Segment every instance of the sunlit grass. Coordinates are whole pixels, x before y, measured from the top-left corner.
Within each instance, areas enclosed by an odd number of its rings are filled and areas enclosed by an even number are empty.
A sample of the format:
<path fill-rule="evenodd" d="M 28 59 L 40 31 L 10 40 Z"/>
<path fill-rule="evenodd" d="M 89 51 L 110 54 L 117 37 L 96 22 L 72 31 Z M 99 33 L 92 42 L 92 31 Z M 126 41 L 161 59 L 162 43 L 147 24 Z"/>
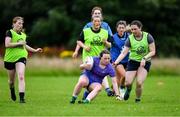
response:
<path fill-rule="evenodd" d="M 27 103 L 21 105 L 18 101 L 14 102 L 10 100 L 9 95 L 9 91 L 7 83 L 7 77 L 0 77 L 0 116 L 52 116 L 50 115 L 57 116 L 91 116 L 105 116 L 103 115 L 110 116 L 137 116 L 141 115 L 146 116 L 180 116 L 180 91 L 179 93 L 180 87 L 179 88 L 180 81 L 180 77 L 176 76 L 177 77 L 169 76 L 154 76 L 148 77 L 146 81 L 145 80 L 144 90 L 141 103 L 137 104 L 134 101 L 135 97 L 134 86 L 129 100 L 127 101 L 119 101 L 115 100 L 115 97 L 107 97 L 103 89 L 99 96 L 88 105 L 81 105 L 77 104 L 77 103 L 73 105 L 69 103 L 73 89 L 78 79 L 78 76 L 72 76 L 66 77 L 68 76 L 46 77 L 43 76 L 39 77 L 32 77 L 28 76 L 26 79 L 26 99 Z M 82 94 L 81 94 L 78 99 L 81 99 Z M 17 89 L 16 92 L 17 95 Z"/>

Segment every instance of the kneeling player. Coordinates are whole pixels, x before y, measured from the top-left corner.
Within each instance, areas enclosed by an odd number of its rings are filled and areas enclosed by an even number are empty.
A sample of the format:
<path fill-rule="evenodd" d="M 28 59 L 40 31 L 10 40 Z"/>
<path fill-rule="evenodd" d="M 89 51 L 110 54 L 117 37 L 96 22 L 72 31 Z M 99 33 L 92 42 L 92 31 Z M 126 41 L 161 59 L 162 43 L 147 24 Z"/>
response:
<path fill-rule="evenodd" d="M 114 90 L 117 97 L 116 99 L 121 100 L 119 94 L 117 83 L 115 76 L 115 72 L 114 69 L 110 63 L 110 54 L 108 50 L 103 50 L 100 54 L 100 56 L 98 57 L 88 57 L 85 63 L 84 63 L 80 65 L 80 69 L 84 70 L 82 74 L 79 79 L 79 80 L 74 89 L 70 103 L 75 103 L 75 101 L 82 88 L 86 88 L 90 92 L 86 98 L 82 103 L 88 103 L 95 98 L 100 91 L 101 91 L 102 87 L 102 81 L 104 78 L 104 77 L 109 75 L 111 77 Z"/>

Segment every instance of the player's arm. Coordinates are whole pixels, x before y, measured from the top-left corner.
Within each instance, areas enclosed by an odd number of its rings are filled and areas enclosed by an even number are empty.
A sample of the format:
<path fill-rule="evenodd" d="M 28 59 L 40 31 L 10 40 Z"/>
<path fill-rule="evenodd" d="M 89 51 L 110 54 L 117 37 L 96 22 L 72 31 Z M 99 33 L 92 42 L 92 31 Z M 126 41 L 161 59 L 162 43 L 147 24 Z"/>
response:
<path fill-rule="evenodd" d="M 111 43 L 106 40 L 105 39 L 104 43 L 107 48 L 110 48 L 111 47 Z"/>
<path fill-rule="evenodd" d="M 40 48 L 35 49 L 27 45 L 25 46 L 28 51 L 33 52 L 42 52 L 42 49 Z"/>
<path fill-rule="evenodd" d="M 111 45 L 112 36 L 108 35 L 108 39 L 104 39 L 103 42 L 108 49 L 109 47 L 110 49 Z"/>
<path fill-rule="evenodd" d="M 78 54 L 80 47 L 77 43 L 76 46 L 76 47 L 74 52 L 72 56 L 74 58 L 76 58 Z"/>
<path fill-rule="evenodd" d="M 80 69 L 82 70 L 86 69 L 87 70 L 91 70 L 93 66 L 93 64 L 94 62 L 92 57 L 88 57 L 86 58 L 84 63 L 80 65 Z"/>
<path fill-rule="evenodd" d="M 112 80 L 113 89 L 114 89 L 116 95 L 119 96 L 120 95 L 119 92 L 117 83 L 116 78 L 117 77 L 113 77 L 111 78 Z"/>
<path fill-rule="evenodd" d="M 141 59 L 141 64 L 139 65 L 144 66 L 145 66 L 147 60 L 148 62 L 150 60 L 152 56 L 154 56 L 156 52 L 154 38 L 149 34 L 148 33 L 148 37 L 149 49 L 149 53 L 143 57 L 142 61 Z"/>
<path fill-rule="evenodd" d="M 156 54 L 156 49 L 154 41 L 153 42 L 149 44 L 149 53 L 143 57 L 145 58 L 143 59 L 147 60 L 152 57 Z"/>
<path fill-rule="evenodd" d="M 145 55 L 141 61 L 141 64 L 140 65 L 144 67 L 146 63 L 146 61 L 150 60 L 153 55 L 154 57 L 155 53 L 155 43 L 154 42 L 150 44 L 149 45 L 149 50 L 150 52 L 146 55 Z"/>
<path fill-rule="evenodd" d="M 124 46 L 124 47 L 121 53 L 118 57 L 114 63 L 116 65 L 127 55 L 129 51 L 129 47 Z"/>
<path fill-rule="evenodd" d="M 11 32 L 9 29 L 6 33 L 5 42 L 5 47 L 7 48 L 20 47 L 21 45 L 21 47 L 26 45 L 26 42 L 22 40 L 21 40 L 17 42 L 11 42 L 12 36 Z"/>
<path fill-rule="evenodd" d="M 155 47 L 155 43 L 154 42 L 150 44 L 149 45 L 149 50 L 150 52 L 144 57 L 148 59 L 149 58 L 150 58 L 155 55 L 156 51 Z"/>
<path fill-rule="evenodd" d="M 11 37 L 7 36 L 5 38 L 5 47 L 7 48 L 11 48 L 25 45 L 27 43 L 25 41 L 21 41 L 13 43 L 11 41 Z"/>
<path fill-rule="evenodd" d="M 83 48 L 85 48 L 85 45 L 82 41 L 78 40 L 77 43 L 77 45 Z"/>
<path fill-rule="evenodd" d="M 90 47 L 85 45 L 82 41 L 77 41 L 77 44 L 81 47 L 87 51 L 90 51 L 91 48 Z"/>
<path fill-rule="evenodd" d="M 77 41 L 77 45 L 78 45 L 87 51 L 90 51 L 91 48 L 90 47 L 85 45 L 84 42 L 84 32 L 82 31 L 80 35 L 79 41 L 78 39 Z"/>

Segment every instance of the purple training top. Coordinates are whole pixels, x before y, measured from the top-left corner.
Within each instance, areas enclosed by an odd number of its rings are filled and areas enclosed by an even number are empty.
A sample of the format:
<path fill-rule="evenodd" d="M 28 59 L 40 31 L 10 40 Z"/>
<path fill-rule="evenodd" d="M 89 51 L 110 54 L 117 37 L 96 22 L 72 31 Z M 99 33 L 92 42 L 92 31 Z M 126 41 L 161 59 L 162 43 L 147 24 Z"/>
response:
<path fill-rule="evenodd" d="M 90 84 L 94 82 L 98 82 L 98 83 L 102 84 L 102 79 L 103 81 L 104 77 L 109 75 L 111 77 L 115 77 L 115 71 L 113 67 L 110 63 L 103 69 L 99 67 L 100 61 L 100 57 L 93 57 L 93 66 L 91 70 L 86 70 L 82 73 L 84 74 L 88 77 L 89 81 Z"/>

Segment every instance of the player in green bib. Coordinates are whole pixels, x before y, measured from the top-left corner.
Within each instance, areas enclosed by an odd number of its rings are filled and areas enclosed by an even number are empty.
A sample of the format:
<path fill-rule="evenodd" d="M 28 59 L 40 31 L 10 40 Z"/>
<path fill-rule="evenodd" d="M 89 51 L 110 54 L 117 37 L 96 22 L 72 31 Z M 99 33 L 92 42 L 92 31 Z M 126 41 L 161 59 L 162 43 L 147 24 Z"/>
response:
<path fill-rule="evenodd" d="M 19 91 L 20 103 L 25 103 L 24 94 L 25 96 L 25 77 L 24 77 L 26 61 L 28 54 L 27 50 L 28 51 L 33 52 L 42 52 L 42 49 L 40 48 L 35 49 L 31 47 L 26 44 L 26 35 L 23 31 L 23 24 L 24 22 L 22 17 L 20 17 L 18 16 L 13 18 L 13 28 L 9 30 L 6 32 L 5 43 L 5 47 L 6 47 L 5 51 L 4 62 L 4 66 L 7 70 L 9 78 L 9 85 L 11 94 L 11 98 L 14 102 L 16 100 L 15 89 L 15 77 L 17 72 L 18 80 L 18 85 Z"/>
<path fill-rule="evenodd" d="M 143 84 L 146 78 L 150 68 L 151 64 L 151 57 L 155 55 L 155 45 L 154 38 L 148 33 L 141 30 L 142 28 L 142 24 L 140 21 L 136 20 L 133 20 L 130 25 L 132 34 L 128 37 L 128 39 L 125 44 L 125 46 L 122 52 L 119 56 L 114 63 L 114 65 L 117 65 L 127 54 L 130 50 L 129 60 L 125 77 L 125 84 L 127 89 L 124 96 L 124 100 L 128 100 L 128 99 L 130 95 L 132 84 L 135 78 L 137 78 L 136 81 L 136 97 L 135 102 L 140 102 L 142 93 L 142 90 Z"/>
<path fill-rule="evenodd" d="M 92 8 L 91 14 L 92 20 L 94 16 L 95 17 L 100 17 L 101 19 L 100 25 L 101 29 L 106 29 L 104 30 L 108 31 L 108 35 L 112 36 L 112 32 L 110 27 L 107 22 L 102 21 L 103 19 L 103 12 L 101 7 L 97 6 L 96 6 Z M 112 96 L 113 94 L 113 93 L 110 88 L 107 77 L 106 76 L 103 80 L 103 85 L 108 96 Z M 76 48 L 72 56 L 74 58 L 76 58 L 78 54 L 78 52 L 80 48 L 80 47 L 77 43 Z M 84 26 L 84 29 L 94 27 L 93 25 L 94 25 L 93 21 L 92 21 L 88 23 Z M 87 94 L 88 93 L 84 93 L 84 98 Z"/>
<path fill-rule="evenodd" d="M 100 52 L 106 48 L 109 48 L 111 45 L 111 43 L 107 41 L 110 40 L 111 36 L 111 35 L 108 34 L 108 31 L 102 28 L 101 27 L 101 22 L 102 18 L 98 16 L 93 16 L 92 19 L 92 27 L 87 28 L 83 29 L 82 34 L 81 32 L 80 37 L 78 41 L 77 42 L 78 46 L 83 48 L 82 57 L 83 61 L 89 56 L 98 56 Z M 105 91 L 106 91 L 108 96 L 112 96 L 113 92 L 110 90 L 108 80 L 106 76 L 103 81 L 103 86 L 105 87 Z M 85 92 L 83 97 L 84 99 L 87 95 L 87 92 L 86 94 Z M 77 48 L 76 51 L 78 51 Z"/>
<path fill-rule="evenodd" d="M 82 48 L 83 46 L 83 50 L 82 57 L 83 61 L 87 58 L 85 57 L 92 56 L 98 56 L 99 53 L 107 47 L 110 47 L 110 43 L 108 41 L 107 43 L 108 34 L 106 30 L 98 27 L 96 27 L 96 29 L 91 28 L 87 28 L 83 30 L 83 32 L 82 36 L 84 36 L 84 39 L 85 40 L 83 40 L 78 41 L 79 44 Z M 95 18 L 95 23 L 99 21 L 99 18 Z M 82 39 L 83 39 L 83 37 L 81 38 Z M 83 42 L 85 43 L 82 43 Z"/>

